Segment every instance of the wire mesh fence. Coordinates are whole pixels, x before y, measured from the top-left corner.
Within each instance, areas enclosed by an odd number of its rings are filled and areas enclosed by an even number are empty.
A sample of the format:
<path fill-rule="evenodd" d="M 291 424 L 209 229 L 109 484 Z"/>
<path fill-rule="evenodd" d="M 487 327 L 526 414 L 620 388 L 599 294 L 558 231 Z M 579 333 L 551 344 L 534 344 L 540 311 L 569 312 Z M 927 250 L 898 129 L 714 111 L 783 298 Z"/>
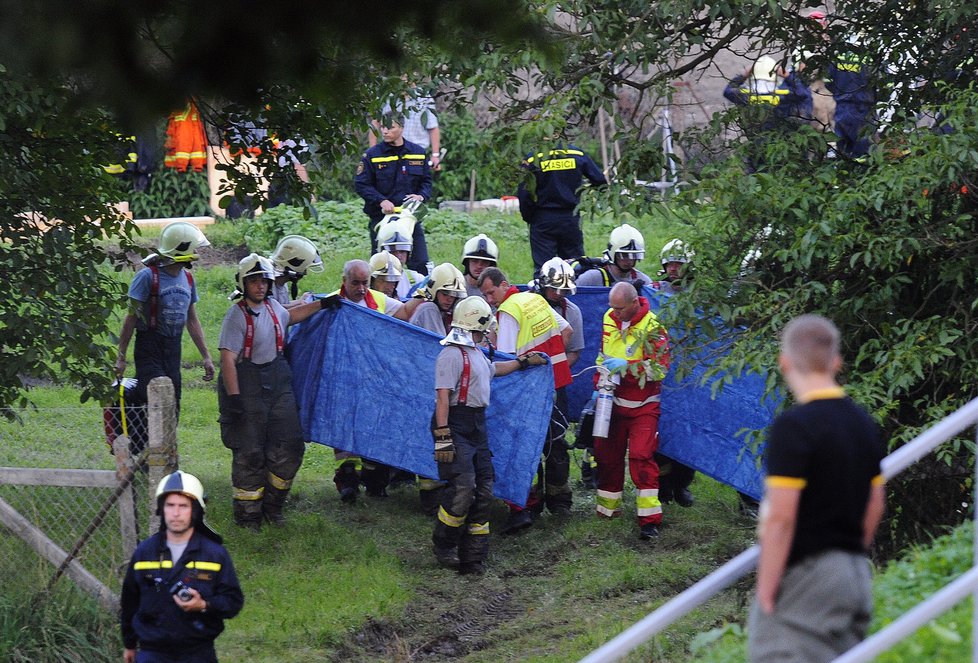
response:
<path fill-rule="evenodd" d="M 24 588 L 25 583 L 37 586 L 39 590 L 54 584 L 63 573 L 76 581 L 80 574 L 88 573 L 115 595 L 121 588 L 121 580 L 134 543 L 148 534 L 149 511 L 146 507 L 148 482 L 145 466 L 139 467 L 148 438 L 148 406 L 102 407 L 93 405 L 70 407 L 48 407 L 16 412 L 16 421 L 0 416 L 0 594 Z M 125 434 L 117 447 L 128 450 L 117 459 L 111 444 Z M 120 486 L 119 477 L 131 477 L 131 490 L 125 482 Z"/>

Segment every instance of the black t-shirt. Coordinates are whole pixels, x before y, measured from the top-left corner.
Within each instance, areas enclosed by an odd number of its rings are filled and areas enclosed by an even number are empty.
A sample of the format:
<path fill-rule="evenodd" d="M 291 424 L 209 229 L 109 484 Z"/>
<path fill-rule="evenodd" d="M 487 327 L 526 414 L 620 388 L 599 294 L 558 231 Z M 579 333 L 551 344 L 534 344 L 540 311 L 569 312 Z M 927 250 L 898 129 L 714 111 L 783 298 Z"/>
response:
<path fill-rule="evenodd" d="M 810 555 L 829 549 L 863 552 L 863 520 L 872 481 L 880 481 L 880 463 L 886 452 L 878 426 L 867 413 L 839 390 L 823 391 L 815 399 L 791 408 L 776 419 L 771 426 L 767 448 L 767 485 L 801 488 L 796 529 L 788 563 L 793 564 Z"/>

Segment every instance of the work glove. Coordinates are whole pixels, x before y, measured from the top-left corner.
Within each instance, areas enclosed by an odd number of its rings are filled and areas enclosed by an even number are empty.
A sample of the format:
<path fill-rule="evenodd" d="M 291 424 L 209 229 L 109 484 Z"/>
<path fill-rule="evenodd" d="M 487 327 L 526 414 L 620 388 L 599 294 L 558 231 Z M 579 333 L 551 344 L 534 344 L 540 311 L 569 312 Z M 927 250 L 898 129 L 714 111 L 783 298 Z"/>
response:
<path fill-rule="evenodd" d="M 227 396 L 227 414 L 234 416 L 243 416 L 245 411 L 243 399 L 240 393 L 238 394 L 232 394 Z"/>
<path fill-rule="evenodd" d="M 520 365 L 520 369 L 522 370 L 530 366 L 544 365 L 548 363 L 548 359 L 546 354 L 541 352 L 536 351 L 524 354 L 517 359 Z"/>
<path fill-rule="evenodd" d="M 451 432 L 449 427 L 446 426 L 442 427 L 436 427 L 432 429 L 432 433 L 434 441 L 434 456 L 437 463 L 453 463 L 455 456 L 455 448 Z"/>
<path fill-rule="evenodd" d="M 607 370 L 611 374 L 624 372 L 628 364 L 627 360 L 614 357 L 605 358 L 601 366 Z"/>
<path fill-rule="evenodd" d="M 341 304 L 341 299 L 338 295 L 334 294 L 326 297 L 320 300 L 321 309 L 338 309 Z"/>

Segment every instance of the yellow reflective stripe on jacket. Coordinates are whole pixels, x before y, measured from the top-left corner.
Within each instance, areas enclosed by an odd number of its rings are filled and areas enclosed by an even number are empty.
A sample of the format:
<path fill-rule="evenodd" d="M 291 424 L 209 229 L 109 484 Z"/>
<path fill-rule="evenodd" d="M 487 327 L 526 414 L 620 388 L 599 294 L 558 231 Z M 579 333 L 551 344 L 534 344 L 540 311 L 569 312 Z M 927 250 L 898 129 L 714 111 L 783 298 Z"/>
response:
<path fill-rule="evenodd" d="M 799 477 L 773 476 L 768 476 L 765 481 L 765 486 L 773 488 L 783 488 L 799 490 L 803 489 L 807 484 L 807 480 L 803 478 Z"/>
<path fill-rule="evenodd" d="M 222 566 L 221 563 L 204 561 L 191 561 L 187 563 L 186 568 L 190 569 L 194 569 L 202 571 L 212 571 L 217 572 L 221 570 Z"/>
<path fill-rule="evenodd" d="M 133 569 L 137 571 L 144 570 L 172 569 L 173 565 L 172 561 L 166 560 L 161 561 L 138 561 L 133 564 Z"/>
<path fill-rule="evenodd" d="M 549 151 L 548 156 L 554 157 L 556 156 L 567 155 L 584 156 L 584 152 L 576 149 L 554 149 Z M 535 155 L 527 158 L 527 163 L 533 163 L 535 159 L 541 159 L 545 156 L 543 152 L 540 152 Z"/>
<path fill-rule="evenodd" d="M 371 157 L 371 163 L 382 163 L 396 161 L 400 158 L 396 156 L 376 157 Z"/>
<path fill-rule="evenodd" d="M 498 310 L 512 316 L 517 321 L 519 328 L 517 337 L 515 354 L 520 355 L 530 351 L 560 333 L 554 313 L 548 302 L 541 295 L 525 292 L 512 294 L 499 306 Z"/>
<path fill-rule="evenodd" d="M 405 154 L 401 156 L 401 159 L 406 160 L 424 160 L 427 156 L 424 154 Z"/>

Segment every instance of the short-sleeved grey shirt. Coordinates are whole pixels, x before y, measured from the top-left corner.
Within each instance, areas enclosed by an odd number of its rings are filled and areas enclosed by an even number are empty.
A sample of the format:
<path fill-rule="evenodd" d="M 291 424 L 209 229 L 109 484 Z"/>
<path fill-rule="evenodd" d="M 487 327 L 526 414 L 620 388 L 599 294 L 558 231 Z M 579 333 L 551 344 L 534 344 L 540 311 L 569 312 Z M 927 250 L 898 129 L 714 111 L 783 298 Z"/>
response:
<path fill-rule="evenodd" d="M 447 334 L 449 330 L 445 329 L 445 324 L 440 310 L 434 302 L 424 302 L 418 306 L 412 315 L 409 321 L 411 324 L 441 335 Z"/>
<path fill-rule="evenodd" d="M 275 359 L 277 355 L 274 324 L 265 305 L 261 305 L 251 310 L 258 315 L 250 315 L 254 325 L 254 334 L 252 346 L 251 362 L 257 364 L 265 364 Z M 239 355 L 239 360 L 243 360 L 243 355 L 247 325 L 245 317 L 246 312 L 236 303 L 227 312 L 222 322 L 219 340 L 219 349 L 229 350 Z M 274 299 L 268 298 L 269 302 L 279 322 L 284 336 L 290 319 L 288 311 Z"/>
<path fill-rule="evenodd" d="M 435 365 L 435 389 L 451 389 L 450 405 L 458 405 L 459 390 L 464 363 L 460 349 L 468 355 L 470 367 L 469 387 L 465 405 L 472 407 L 487 407 L 490 399 L 490 382 L 495 373 L 495 367 L 480 349 L 451 345 L 447 345 L 437 357 Z"/>
<path fill-rule="evenodd" d="M 573 352 L 580 352 L 584 349 L 585 345 L 582 314 L 578 306 L 568 299 L 565 299 L 566 305 L 566 311 L 562 305 L 550 304 L 555 313 L 564 317 L 572 328 L 572 333 L 569 344 L 565 348 L 566 351 Z"/>
<path fill-rule="evenodd" d="M 596 268 L 587 271 L 576 278 L 576 286 L 605 286 L 603 273 L 601 269 Z M 651 283 L 652 279 L 640 271 L 633 269 L 622 278 L 616 278 L 609 270 L 608 273 L 611 281 L 608 285 L 613 285 L 618 282 L 627 282 L 633 284 L 641 280 L 645 286 Z"/>

